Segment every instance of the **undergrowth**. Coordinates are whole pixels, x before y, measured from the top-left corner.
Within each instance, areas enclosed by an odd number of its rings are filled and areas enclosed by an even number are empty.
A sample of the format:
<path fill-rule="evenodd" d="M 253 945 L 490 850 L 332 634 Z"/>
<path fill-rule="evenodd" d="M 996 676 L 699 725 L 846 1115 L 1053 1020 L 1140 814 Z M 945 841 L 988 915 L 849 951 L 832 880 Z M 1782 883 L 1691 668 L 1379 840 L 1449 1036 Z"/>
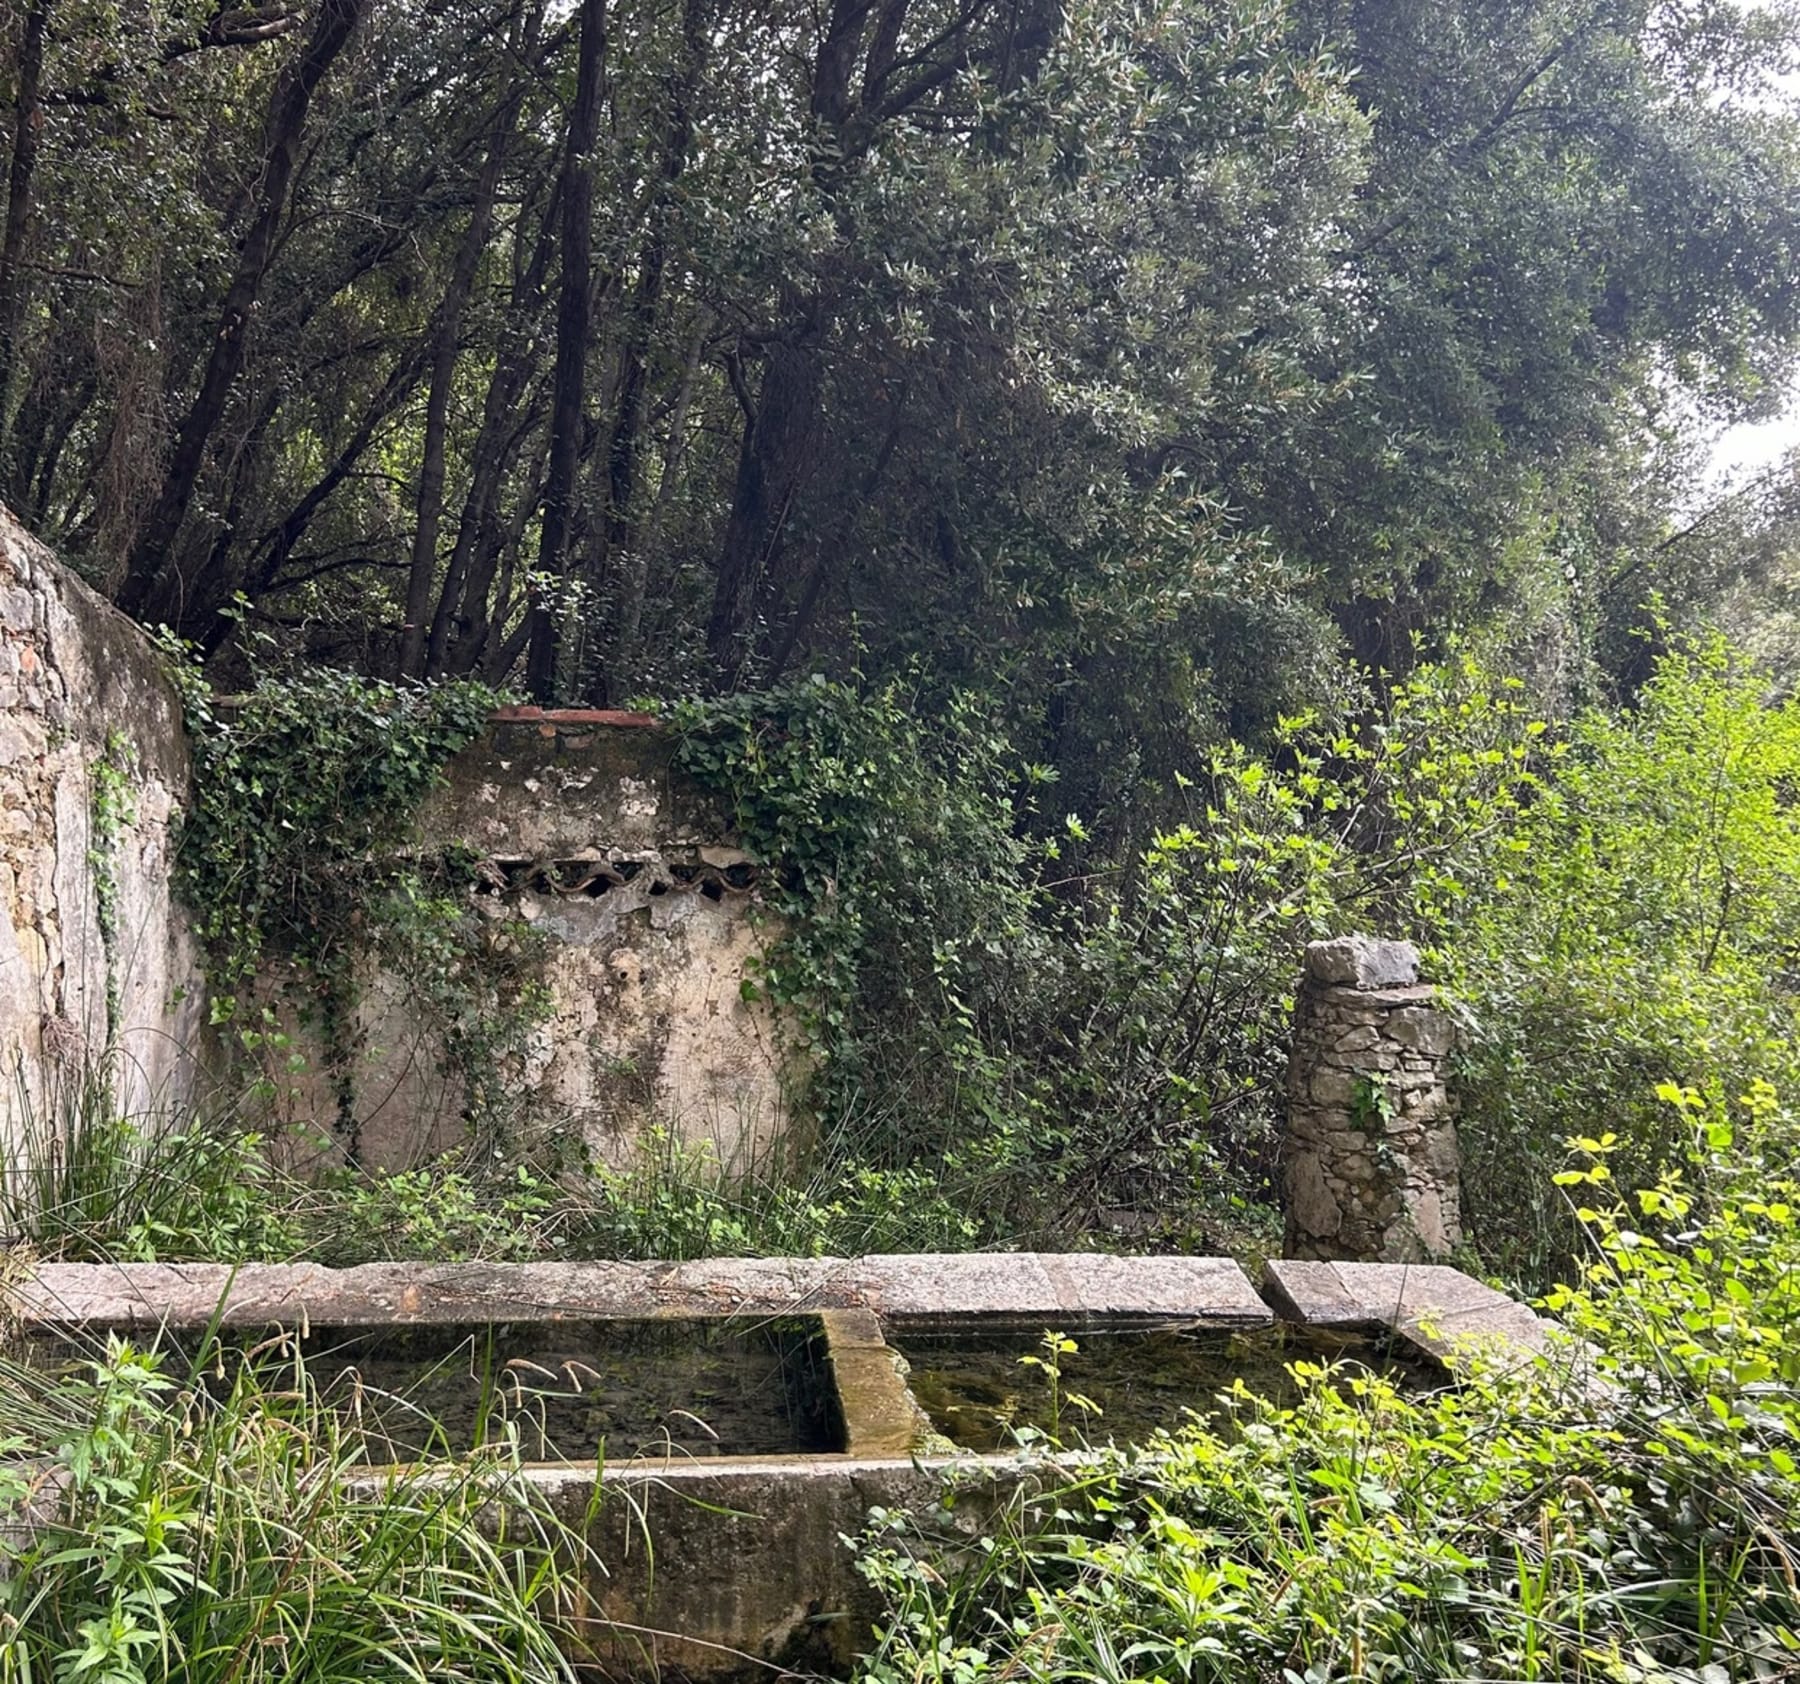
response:
<path fill-rule="evenodd" d="M 1589 1265 L 1552 1303 L 1586 1345 L 1536 1371 L 1504 1371 L 1470 1357 L 1453 1388 L 1407 1398 L 1379 1378 L 1295 1365 L 1305 1389 L 1297 1406 L 1278 1409 L 1237 1388 L 1228 1427 L 1193 1422 L 1137 1449 L 1073 1453 L 974 1523 L 953 1521 L 954 1507 L 873 1516 L 860 1563 L 887 1608 L 862 1684 L 1057 1684 L 1151 1681 L 1555 1680 L 1575 1684 L 1710 1684 L 1800 1677 L 1800 1184 L 1793 1177 L 1794 1121 L 1760 1088 L 1733 1115 L 1691 1091 L 1669 1090 L 1691 1136 L 1690 1170 L 1623 1204 L 1607 1197 L 1606 1138 L 1573 1141 L 1582 1161 L 1564 1175 L 1593 1243 Z"/>
<path fill-rule="evenodd" d="M 0 1241 L 25 1242 L 41 1257 L 87 1261 L 186 1259 L 234 1262 L 291 1256 L 302 1244 L 295 1185 L 272 1165 L 263 1135 L 248 1123 L 243 1108 L 224 1099 L 178 1107 L 151 1100 L 134 1112 L 119 1104 L 120 1062 L 116 1056 L 65 1060 L 47 1067 L 39 1090 L 15 1071 L 10 1103 L 11 1149 L 0 1155 Z"/>
<path fill-rule="evenodd" d="M 192 1371 L 171 1371 L 160 1355 L 117 1339 L 73 1373 L 0 1360 L 0 1681 L 4 1684 L 140 1684 L 179 1679 L 195 1684 L 333 1684 L 377 1678 L 427 1683 L 546 1684 L 575 1678 L 569 1617 L 579 1610 L 588 1558 L 581 1525 L 567 1525 L 531 1494 L 504 1442 L 449 1465 L 371 1468 L 352 1420 L 323 1401 L 299 1359 L 239 1364 L 228 1385 L 208 1386 L 205 1353 Z"/>
<path fill-rule="evenodd" d="M 0 1163 L 0 1239 L 25 1244 L 39 1258 L 67 1261 L 268 1261 L 304 1258 L 340 1267 L 375 1260 L 516 1261 L 592 1258 L 683 1259 L 727 1255 L 861 1255 L 869 1252 L 966 1250 L 996 1237 L 945 1177 L 920 1166 L 885 1168 L 849 1160 L 843 1151 L 771 1152 L 758 1161 L 724 1161 L 710 1141 L 687 1141 L 668 1127 L 647 1131 L 624 1165 L 576 1157 L 551 1135 L 540 1136 L 540 1150 L 499 1154 L 475 1144 L 404 1170 L 382 1171 L 347 1165 L 302 1176 L 279 1169 L 253 1119 L 255 1095 L 182 1107 L 151 1105 L 133 1115 L 118 1108 L 113 1060 L 61 1066 L 41 1095 L 19 1086 L 13 1098 L 17 1149 Z"/>

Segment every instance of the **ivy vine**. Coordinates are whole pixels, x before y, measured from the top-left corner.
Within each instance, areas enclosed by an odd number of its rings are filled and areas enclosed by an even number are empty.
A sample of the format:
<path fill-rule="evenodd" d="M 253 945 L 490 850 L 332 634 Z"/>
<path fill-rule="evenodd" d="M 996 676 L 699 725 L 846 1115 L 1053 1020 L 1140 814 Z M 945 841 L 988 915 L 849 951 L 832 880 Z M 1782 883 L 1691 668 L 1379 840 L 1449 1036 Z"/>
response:
<path fill-rule="evenodd" d="M 899 1095 L 898 1069 L 936 1071 L 920 1109 L 933 1111 L 945 1140 L 960 1132 L 951 1105 L 982 1107 L 1003 1037 L 994 1031 L 1032 958 L 1038 846 L 1021 836 L 1014 790 L 1030 780 L 978 700 L 954 694 L 929 696 L 902 682 L 867 689 L 816 677 L 777 690 L 677 703 L 666 713 L 677 740 L 676 765 L 721 800 L 743 847 L 769 869 L 767 901 L 780 929 L 744 988 L 782 1007 L 785 1032 L 811 1074 L 810 1108 L 829 1126 L 864 1106 L 871 1095 Z M 900 1159 L 931 1150 L 916 1113 L 887 1144 Z M 885 1146 L 865 1138 L 860 1149 L 879 1157 Z"/>
<path fill-rule="evenodd" d="M 353 1082 L 357 1004 L 372 964 L 404 980 L 438 1034 L 447 1064 L 461 1080 L 469 1119 L 479 1123 L 497 1099 L 501 1055 L 518 1045 L 545 1008 L 523 932 L 500 928 L 478 916 L 469 892 L 475 861 L 461 851 L 424 855 L 415 848 L 416 815 L 449 758 L 479 735 L 501 696 L 479 681 L 397 684 L 322 667 L 258 674 L 245 694 L 216 698 L 191 651 L 172 641 L 167 645 L 195 759 L 194 796 L 182 822 L 176 878 L 208 951 L 212 1019 L 253 1049 L 265 1038 L 267 1013 L 248 1010 L 253 984 L 269 960 L 285 961 L 303 980 L 304 1011 L 319 1031 L 337 1100 L 336 1129 L 349 1157 L 358 1154 Z"/>

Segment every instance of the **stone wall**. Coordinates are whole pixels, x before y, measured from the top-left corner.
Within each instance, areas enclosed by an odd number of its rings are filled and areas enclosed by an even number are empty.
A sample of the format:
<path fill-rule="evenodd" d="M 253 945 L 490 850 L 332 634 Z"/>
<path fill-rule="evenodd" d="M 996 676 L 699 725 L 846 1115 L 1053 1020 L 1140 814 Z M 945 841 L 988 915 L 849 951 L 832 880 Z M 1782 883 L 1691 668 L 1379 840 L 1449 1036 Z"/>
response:
<path fill-rule="evenodd" d="M 1418 982 L 1418 951 L 1406 943 L 1350 937 L 1309 946 L 1297 1005 L 1288 1083 L 1288 1121 L 1284 1149 L 1287 1258 L 1401 1262 L 1441 1260 L 1460 1240 L 1459 1168 L 1454 1103 L 1445 1075 L 1455 1039 L 1454 1021 L 1437 1005 L 1434 989 Z"/>
<path fill-rule="evenodd" d="M 0 507 L 0 1155 L 13 1156 L 25 1106 L 43 1110 L 48 1087 L 109 1056 L 118 1099 L 128 1112 L 181 1104 L 189 1095 L 202 1004 L 197 950 L 188 923 L 169 893 L 171 827 L 191 775 L 178 703 L 157 658 L 134 626 L 69 573 Z"/>
<path fill-rule="evenodd" d="M 457 758 L 420 819 L 420 852 L 475 860 L 470 899 L 507 947 L 511 929 L 535 931 L 521 967 L 544 1001 L 525 1046 L 496 1075 L 526 1112 L 582 1137 L 601 1158 L 623 1162 L 652 1124 L 715 1148 L 725 1167 L 746 1168 L 774 1148 L 786 1128 L 774 1018 L 744 984 L 769 932 L 757 906 L 757 873 L 719 812 L 672 767 L 673 743 L 642 715 L 505 711 L 482 740 Z M 0 511 L 0 1165 L 15 1161 L 23 1107 L 39 1109 L 54 1078 L 109 1055 L 124 1110 L 179 1109 L 196 1092 L 206 1019 L 201 953 L 171 887 L 173 834 L 192 774 L 178 700 L 146 638 Z M 260 1074 L 294 1163 L 342 1154 L 345 1113 L 365 1164 L 397 1168 L 466 1139 L 466 1090 L 446 1052 L 443 1023 L 422 1010 L 414 978 L 384 970 L 371 954 L 365 964 L 349 1057 L 328 1057 L 305 979 L 271 961 L 254 990 L 289 1036 L 260 1045 L 261 1071 L 245 1068 L 242 1048 L 209 1045 L 207 1071 L 235 1091 Z"/>
<path fill-rule="evenodd" d="M 482 739 L 454 759 L 420 818 L 418 852 L 475 856 L 473 904 L 498 933 L 522 926 L 545 1005 L 521 1054 L 509 1055 L 504 1082 L 528 1120 L 580 1138 L 601 1160 L 622 1164 L 652 1126 L 713 1150 L 726 1169 L 747 1169 L 774 1150 L 787 1128 L 775 1018 L 745 985 L 771 930 L 757 898 L 758 870 L 732 840 L 727 820 L 673 765 L 673 743 L 652 719 L 618 712 L 505 710 Z M 294 1119 L 318 1121 L 336 1109 L 332 1088 L 348 1075 L 350 1115 L 333 1149 L 349 1134 L 364 1165 L 397 1167 L 460 1141 L 465 1096 L 432 1017 L 421 1012 L 409 979 L 372 966 L 363 979 L 352 1067 L 336 1072 L 290 1008 L 285 1014 L 309 1073 L 283 1084 Z"/>

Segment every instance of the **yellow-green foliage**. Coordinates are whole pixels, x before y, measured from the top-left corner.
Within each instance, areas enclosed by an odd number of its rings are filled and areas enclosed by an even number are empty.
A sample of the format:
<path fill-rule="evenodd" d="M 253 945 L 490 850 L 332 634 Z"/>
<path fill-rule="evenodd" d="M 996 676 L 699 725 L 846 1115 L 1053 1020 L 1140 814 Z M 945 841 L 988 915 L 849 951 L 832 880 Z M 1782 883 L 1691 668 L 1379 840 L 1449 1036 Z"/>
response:
<path fill-rule="evenodd" d="M 864 1541 L 863 1568 L 889 1605 L 881 1643 L 866 1665 L 866 1684 L 1103 1684 L 1107 1681 L 1550 1680 L 1590 1684 L 1727 1684 L 1727 1680 L 1792 1678 L 1800 1662 L 1800 1190 L 1792 1176 L 1794 1124 L 1760 1088 L 1742 1105 L 1736 1130 L 1722 1109 L 1674 1089 L 1676 1122 L 1716 1190 L 1713 1202 L 1696 1201 L 1676 1177 L 1625 1205 L 1606 1197 L 1605 1138 L 1580 1141 L 1584 1166 L 1567 1172 L 1595 1241 L 1590 1267 L 1553 1300 L 1589 1347 L 1529 1378 L 1476 1369 L 1435 1395 L 1402 1398 L 1383 1382 L 1295 1365 L 1307 1388 L 1298 1407 L 1279 1410 L 1240 1394 L 1229 1431 L 1192 1424 L 1147 1447 L 1072 1456 L 1057 1483 L 1016 1496 L 973 1549 L 967 1533 L 931 1517 L 879 1516 Z"/>
<path fill-rule="evenodd" d="M 1568 1133 L 1615 1133 L 1614 1171 L 1632 1186 L 1652 1183 L 1678 1139 L 1669 1109 L 1653 1099 L 1658 1082 L 1738 1094 L 1760 1077 L 1786 1087 L 1796 1068 L 1793 958 L 1800 914 L 1800 704 L 1771 701 L 1765 679 L 1716 640 L 1665 657 L 1631 713 L 1592 712 L 1573 723 L 1554 774 L 1535 790 L 1490 872 L 1479 878 L 1437 930 L 1435 969 L 1469 1005 L 1463 1127 L 1469 1221 L 1488 1256 L 1514 1273 L 1545 1278 L 1573 1239 L 1564 1211 L 1546 1196 L 1542 1168 Z"/>

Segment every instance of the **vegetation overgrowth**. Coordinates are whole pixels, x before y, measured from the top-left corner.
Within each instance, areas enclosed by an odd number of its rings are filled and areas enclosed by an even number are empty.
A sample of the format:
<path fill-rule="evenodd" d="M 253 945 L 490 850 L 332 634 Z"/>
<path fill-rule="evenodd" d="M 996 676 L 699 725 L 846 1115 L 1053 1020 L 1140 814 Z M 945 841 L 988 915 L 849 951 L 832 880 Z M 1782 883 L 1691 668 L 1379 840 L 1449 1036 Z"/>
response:
<path fill-rule="evenodd" d="M 120 850 L 131 839 L 136 766 L 123 734 L 90 772 L 88 865 L 107 975 L 106 1043 L 33 1087 L 21 1070 L 0 1218 L 43 1257 L 684 1256 L 1051 1244 L 1234 1249 L 1270 1243 L 1282 1077 L 1304 943 L 1355 928 L 1417 941 L 1458 1016 L 1466 1263 L 1538 1293 L 1593 1344 L 1609 1391 L 1473 1377 L 1428 1401 L 1320 1387 L 1287 1413 L 1244 1403 L 1238 1430 L 1098 1454 L 972 1549 L 897 1530 L 870 1540 L 871 1576 L 893 1600 L 871 1680 L 1242 1676 L 1562 1678 L 1714 1683 L 1795 1672 L 1795 930 L 1800 925 L 1795 459 L 1719 484 L 1705 464 L 1709 429 L 1769 415 L 1799 369 L 1800 8 L 1722 0 L 23 0 L 0 15 L 0 498 L 128 614 L 161 627 L 187 711 L 198 774 L 178 869 L 209 946 L 211 1033 L 239 1055 L 243 1089 L 121 1117 Z M 412 823 L 442 764 L 510 686 L 545 704 L 653 697 L 689 774 L 731 814 L 780 921 L 746 990 L 775 1003 L 803 1088 L 793 1145 L 756 1164 L 685 1143 L 678 1122 L 592 1163 L 560 1122 L 515 1104 L 546 1004 L 533 937 L 500 898 L 475 909 L 478 860 L 416 848 Z M 58 1542 L 17 1545 L 0 1515 L 0 1677 L 136 1679 L 250 1642 L 222 1676 L 347 1662 L 285 1588 L 362 1597 L 342 1627 L 428 1675 L 534 1676 L 544 1581 L 510 1579 L 463 1523 L 429 1509 L 422 1602 L 361 1576 L 420 1559 L 345 1545 L 341 1582 L 297 1548 L 291 1510 L 355 1451 L 275 1397 L 207 1398 L 119 1348 L 54 1396 L 0 1370 L 0 1488 L 74 1447 Z M 451 1068 L 468 1144 L 394 1172 L 366 1171 L 351 1078 L 372 964 L 404 980 Z M 266 1144 L 272 1112 L 328 1087 L 305 1120 L 341 1167 L 304 1182 Z M 283 1012 L 302 1001 L 323 1071 L 297 1069 Z M 195 1494 L 227 1473 L 248 1494 L 235 1509 Z"/>
<path fill-rule="evenodd" d="M 1715 637 L 1678 643 L 1652 665 L 1634 705 L 1542 718 L 1521 682 L 1466 654 L 1365 691 L 1353 707 L 1281 719 L 1266 751 L 1226 743 L 1173 792 L 1181 816 L 1122 861 L 1097 849 L 1081 817 L 1059 812 L 1052 770 L 1013 761 L 967 697 L 940 703 L 916 686 L 864 694 L 820 681 L 768 696 L 678 708 L 683 764 L 727 798 L 747 845 L 780 867 L 790 932 L 771 949 L 759 982 L 793 1010 L 813 1074 L 808 1099 L 840 1147 L 879 1165 L 929 1164 L 973 1188 L 1001 1234 L 1070 1236 L 1133 1214 L 1137 1234 L 1255 1233 L 1254 1206 L 1268 1204 L 1294 982 L 1306 941 L 1360 927 L 1416 939 L 1462 1017 L 1465 1185 L 1474 1251 L 1520 1284 L 1549 1284 L 1577 1237 L 1542 1173 L 1571 1127 L 1614 1132 L 1627 1178 L 1647 1186 L 1674 1143 L 1657 1083 L 1737 1093 L 1759 1078 L 1784 1087 L 1799 1073 L 1787 959 L 1800 898 L 1800 822 L 1792 816 L 1800 706 L 1772 694 L 1766 674 Z"/>
<path fill-rule="evenodd" d="M 1300 1401 L 1280 1408 L 1233 1388 L 1227 1425 L 1189 1422 L 1137 1446 L 1088 1448 L 1107 1425 L 1069 1395 L 1039 1472 L 999 1505 L 977 1491 L 975 1532 L 947 1501 L 916 1513 L 876 1511 L 859 1543 L 861 1568 L 886 1608 L 857 1678 L 979 1684 L 981 1680 L 1340 1680 L 1504 1678 L 1683 1684 L 1790 1677 L 1800 1645 L 1800 1184 L 1793 1175 L 1794 1117 L 1766 1084 L 1729 1103 L 1669 1084 L 1657 1098 L 1681 1147 L 1655 1186 L 1621 1200 L 1611 1174 L 1616 1138 L 1576 1137 L 1558 1183 L 1587 1239 L 1584 1266 L 1547 1300 L 1571 1337 L 1539 1370 L 1466 1350 L 1451 1385 L 1409 1396 L 1365 1371 L 1299 1364 Z M 0 1494 L 28 1520 L 0 1535 L 0 1661 L 10 1677 L 196 1678 L 348 1676 L 378 1653 L 394 1676 L 523 1679 L 566 1677 L 586 1545 L 511 1478 L 505 1440 L 451 1470 L 369 1468 L 349 1418 L 324 1406 L 297 1358 L 278 1352 L 209 1384 L 210 1358 L 172 1373 L 157 1356 L 115 1342 L 78 1372 L 57 1374 L 0 1360 Z M 1070 1340 L 1047 1334 L 1035 1369 L 1055 1389 Z"/>
<path fill-rule="evenodd" d="M 1624 1182 L 1652 1186 L 1676 1143 L 1658 1083 L 1718 1094 L 1797 1079 L 1790 936 L 1800 910 L 1800 829 L 1789 794 L 1800 771 L 1800 707 L 1719 637 L 1678 642 L 1651 667 L 1634 705 L 1542 718 L 1522 685 L 1468 654 L 1365 689 L 1353 708 L 1284 717 L 1265 751 L 1225 743 L 1173 792 L 1183 816 L 1120 861 L 1062 804 L 1052 768 L 1016 762 L 991 714 L 966 694 L 824 681 L 672 709 L 680 764 L 722 798 L 745 845 L 761 859 L 782 929 L 744 986 L 774 1000 L 805 1072 L 806 1142 L 756 1163 L 731 1163 L 665 1129 L 626 1166 L 590 1165 L 553 1124 L 506 1103 L 519 1036 L 541 999 L 518 934 L 501 956 L 466 891 L 407 853 L 405 803 L 476 720 L 477 702 L 356 682 L 348 695 L 266 679 L 208 734 L 196 701 L 203 764 L 221 775 L 182 843 L 189 889 L 214 909 L 217 967 L 228 982 L 265 948 L 349 984 L 372 953 L 409 978 L 469 1078 L 471 1145 L 436 1164 L 305 1188 L 260 1162 L 258 1101 L 281 1089 L 292 1049 L 266 1009 L 228 1026 L 257 1062 L 257 1087 L 209 1119 L 117 1119 L 99 1069 L 64 1082 L 6 1176 L 7 1195 L 43 1246 L 91 1255 L 243 1255 L 285 1244 L 318 1256 L 656 1254 L 1132 1241 L 1257 1251 L 1268 1243 L 1292 990 L 1306 941 L 1356 927 L 1415 938 L 1462 1019 L 1459 1083 L 1470 1254 L 1521 1287 L 1543 1287 L 1564 1273 L 1578 1236 L 1543 1174 L 1569 1129 L 1614 1134 Z M 340 764 L 371 794 L 316 793 L 273 838 L 246 815 L 257 794 Z"/>
<path fill-rule="evenodd" d="M 1800 1658 L 1800 1351 L 1800 1187 L 1793 1178 L 1793 1120 L 1762 1087 L 1731 1108 L 1672 1087 L 1667 1093 L 1686 1166 L 1627 1204 L 1609 1196 L 1607 1138 L 1572 1141 L 1581 1161 L 1560 1179 L 1595 1204 L 1575 1207 L 1592 1241 L 1586 1268 L 1550 1301 L 1582 1343 L 1535 1373 L 1470 1354 L 1454 1387 L 1408 1398 L 1379 1378 L 1301 1365 L 1302 1401 L 1278 1410 L 1238 1388 L 1228 1429 L 1193 1422 L 1141 1447 L 1076 1451 L 1016 1495 L 971 1538 L 941 1512 L 876 1514 L 862 1541 L 862 1568 L 888 1607 L 878 1642 L 858 1676 L 872 1684 L 1079 1680 L 1551 1680 L 1603 1684 L 1703 1684 L 1792 1677 Z"/>
<path fill-rule="evenodd" d="M 256 657 L 242 693 L 216 698 L 193 649 L 168 636 L 163 641 L 195 756 L 194 797 L 181 822 L 176 881 L 207 947 L 210 1022 L 257 1071 L 261 1097 L 279 1099 L 298 1068 L 280 1008 L 295 1009 L 314 1030 L 337 1102 L 334 1114 L 306 1120 L 354 1163 L 361 1147 L 350 1072 L 363 1043 L 356 1010 L 367 978 L 377 965 L 408 978 L 411 1009 L 436 1026 L 471 1135 L 491 1145 L 512 1121 L 501 1067 L 543 1011 L 543 997 L 523 959 L 532 935 L 520 922 L 480 919 L 468 896 L 474 860 L 454 850 L 426 853 L 412 846 L 418 811 L 449 757 L 480 733 L 501 697 L 481 682 L 397 683 L 324 669 L 281 672 L 266 665 L 271 639 L 251 630 L 242 643 Z"/>
<path fill-rule="evenodd" d="M 232 1681 L 466 1680 L 473 1684 L 572 1684 L 580 1651 L 573 1624 L 591 1561 L 582 1525 L 558 1517 L 517 1475 L 517 1456 L 504 1439 L 453 1464 L 372 1467 L 352 1412 L 321 1395 L 297 1353 L 224 1364 L 211 1335 L 190 1366 L 173 1369 L 163 1353 L 114 1338 L 82 1365 L 63 1371 L 0 1354 L 0 1678 L 8 1684 L 147 1684 L 170 1679 Z"/>

